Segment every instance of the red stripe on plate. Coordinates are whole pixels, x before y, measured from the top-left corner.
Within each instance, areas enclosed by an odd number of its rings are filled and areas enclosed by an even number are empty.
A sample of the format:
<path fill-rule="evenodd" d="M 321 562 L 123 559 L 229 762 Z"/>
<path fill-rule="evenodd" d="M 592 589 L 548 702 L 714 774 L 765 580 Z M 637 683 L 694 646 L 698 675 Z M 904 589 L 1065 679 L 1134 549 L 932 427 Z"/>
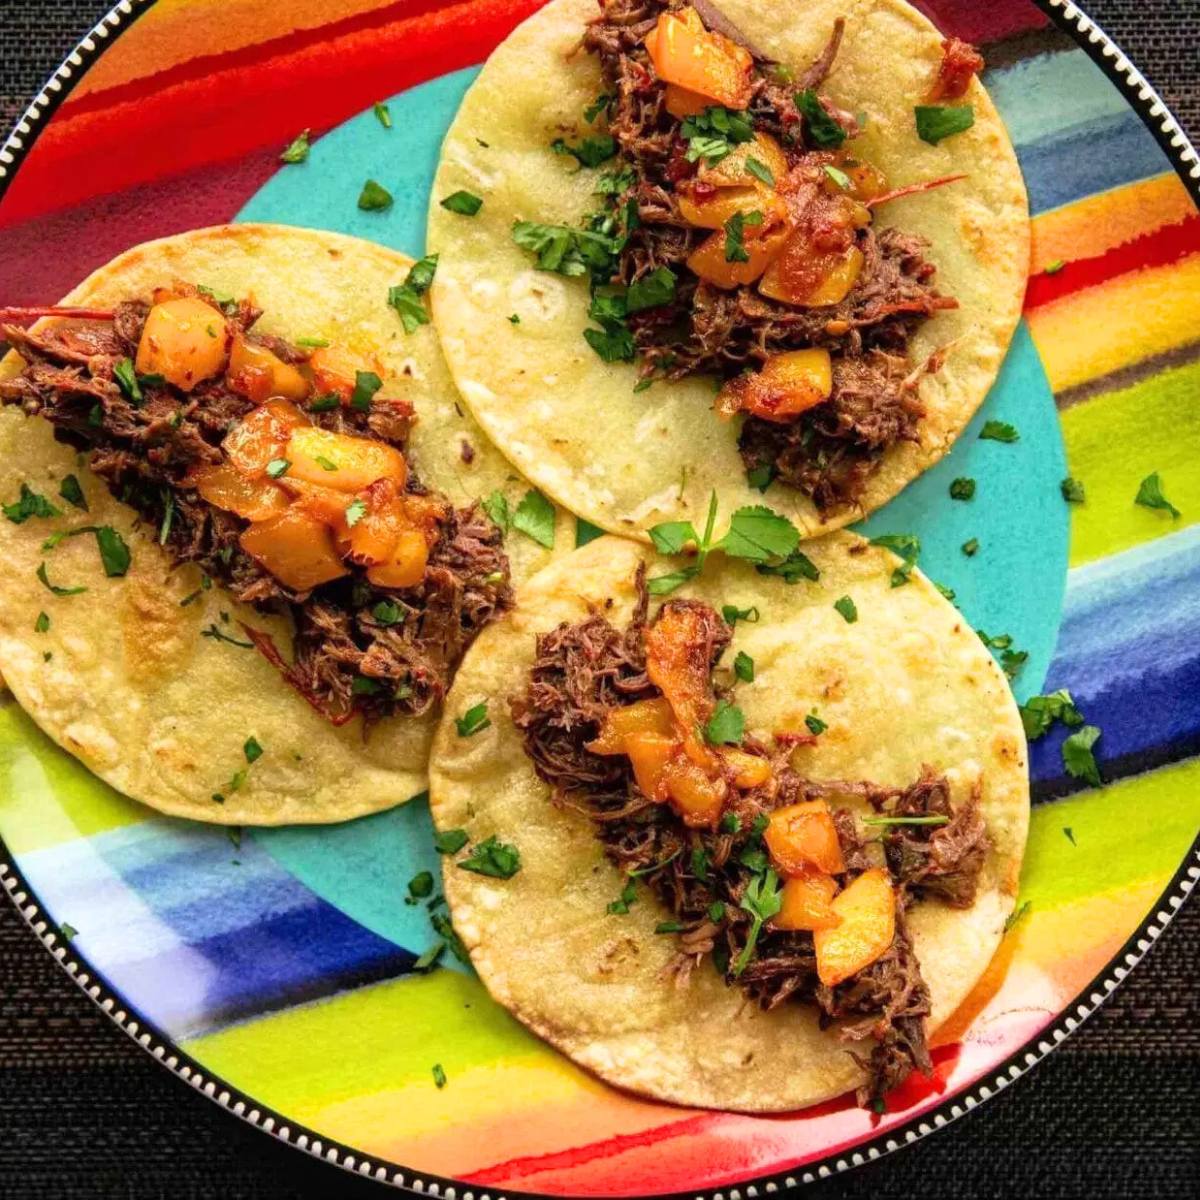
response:
<path fill-rule="evenodd" d="M 213 73 L 157 91 L 153 99 L 119 103 L 56 118 L 41 135 L 0 206 L 0 227 L 49 211 L 67 208 L 84 200 L 217 163 L 226 163 L 268 146 L 280 149 L 300 128 L 327 129 L 370 106 L 371 102 L 483 59 L 523 16 L 537 6 L 535 0 L 475 0 L 406 20 L 314 42 L 287 54 Z"/>
<path fill-rule="evenodd" d="M 944 33 L 956 36 L 978 45 L 1044 28 L 1051 20 L 1029 0 L 1010 0 L 1006 3 L 989 5 L 978 0 L 911 0 L 915 7 L 924 12 Z"/>
<path fill-rule="evenodd" d="M 1030 278 L 1024 308 L 1030 310 L 1136 270 L 1168 265 L 1200 250 L 1200 214 L 1193 214 L 1182 221 L 1141 235 L 1100 255 L 1067 263 L 1061 271 L 1051 275 L 1042 273 Z"/>

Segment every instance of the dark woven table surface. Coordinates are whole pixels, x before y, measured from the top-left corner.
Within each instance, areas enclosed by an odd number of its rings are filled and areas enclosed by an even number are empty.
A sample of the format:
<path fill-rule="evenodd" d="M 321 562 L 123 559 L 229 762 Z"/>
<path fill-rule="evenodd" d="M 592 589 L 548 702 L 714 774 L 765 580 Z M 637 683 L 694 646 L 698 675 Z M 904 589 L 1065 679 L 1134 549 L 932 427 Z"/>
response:
<path fill-rule="evenodd" d="M 805 1193 L 816 1197 L 1022 1197 L 1193 1197 L 1200 1192 L 1200 906 L 1194 902 L 1179 917 L 1124 986 L 1077 1034 L 1021 1081 L 948 1129 L 907 1150 Z M 91 1005 L 46 954 L 8 904 L 0 899 L 0 1197 L 27 1200 L 67 1197 L 188 1198 L 383 1197 L 390 1193 L 315 1162 L 240 1123 L 154 1063 Z M 1087 9 L 1142 69 L 1195 140 L 1200 133 L 1200 0 L 1092 0 Z M 101 0 L 0 0 L 0 123 L 5 131 L 65 54 L 109 5 Z"/>

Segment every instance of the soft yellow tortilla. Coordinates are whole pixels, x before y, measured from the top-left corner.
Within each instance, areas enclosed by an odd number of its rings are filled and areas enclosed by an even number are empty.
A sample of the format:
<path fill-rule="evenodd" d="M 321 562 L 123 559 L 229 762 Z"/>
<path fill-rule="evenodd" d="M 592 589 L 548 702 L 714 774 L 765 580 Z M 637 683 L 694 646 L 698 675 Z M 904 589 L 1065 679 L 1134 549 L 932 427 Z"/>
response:
<path fill-rule="evenodd" d="M 586 21 L 598 12 L 595 0 L 554 0 L 523 23 L 493 54 L 467 94 L 445 141 L 430 208 L 428 244 L 442 253 L 432 310 L 457 387 L 488 434 L 526 475 L 571 510 L 611 532 L 639 535 L 658 521 L 702 518 L 714 488 L 724 512 L 761 499 L 747 484 L 737 448 L 737 425 L 722 423 L 712 411 L 712 379 L 699 377 L 634 392 L 637 364 L 604 364 L 585 342 L 587 283 L 536 270 L 531 256 L 511 241 L 515 219 L 572 226 L 601 203 L 593 193 L 598 175 L 549 150 L 554 138 L 587 133 L 581 112 L 602 89 L 598 63 L 577 47 Z M 927 237 L 941 290 L 957 298 L 961 307 L 927 321 L 910 345 L 914 364 L 953 342 L 945 367 L 921 380 L 919 393 L 926 410 L 919 444 L 901 443 L 888 451 L 858 506 L 823 516 L 799 491 L 776 484 L 770 502 L 810 536 L 839 527 L 881 506 L 945 453 L 973 415 L 994 380 L 1019 317 L 1030 255 L 1027 199 L 1015 154 L 987 91 L 975 80 L 962 102 L 974 105 L 975 127 L 931 147 L 916 137 L 912 106 L 925 102 L 940 59 L 940 35 L 926 18 L 901 0 L 812 0 L 792 5 L 770 0 L 724 0 L 722 10 L 765 52 L 801 70 L 820 54 L 838 17 L 846 18 L 845 39 L 824 91 L 845 110 L 866 113 L 866 132 L 852 143 L 855 153 L 881 167 L 893 187 L 966 171 L 969 180 L 888 204 L 877 220 Z M 483 197 L 483 208 L 470 219 L 448 212 L 435 201 L 462 187 Z"/>
<path fill-rule="evenodd" d="M 670 915 L 644 886 L 627 916 L 605 913 L 623 885 L 586 816 L 553 807 L 549 787 L 536 777 L 509 714 L 508 700 L 523 688 L 532 662 L 535 636 L 613 599 L 609 620 L 622 627 L 633 608 L 635 565 L 650 552 L 629 541 L 605 537 L 552 564 L 520 590 L 516 612 L 481 635 L 462 663 L 433 746 L 430 776 L 431 809 L 438 830 L 465 828 L 473 844 L 493 834 L 519 847 L 522 869 L 508 881 L 476 875 L 445 861 L 442 881 L 457 929 L 491 995 L 540 1036 L 611 1083 L 667 1102 L 744 1111 L 787 1111 L 820 1102 L 862 1083 L 863 1074 L 833 1030 L 819 1030 L 814 1008 L 791 1003 L 765 1014 L 703 963 L 683 989 L 662 976 L 676 949 L 676 938 L 654 934 L 654 925 Z M 804 547 L 821 571 L 820 582 L 791 586 L 714 555 L 699 582 L 684 592 L 715 605 L 758 606 L 759 623 L 738 622 L 724 666 L 742 649 L 755 661 L 755 680 L 736 689 L 750 732 L 803 731 L 804 716 L 815 708 L 828 726 L 814 747 L 799 747 L 792 760 L 799 773 L 818 780 L 865 779 L 886 785 L 911 784 L 926 763 L 948 776 L 956 806 L 980 785 L 980 808 L 992 841 L 976 903 L 967 911 L 924 900 L 910 910 L 909 925 L 932 999 L 932 1030 L 964 1000 L 995 952 L 1016 893 L 1030 810 L 1025 743 L 1018 711 L 1004 677 L 968 623 L 917 571 L 903 588 L 889 586 L 897 558 L 849 533 L 836 533 Z M 493 725 L 472 737 L 459 738 L 452 717 L 484 700 Z M 832 605 L 843 594 L 853 597 L 859 620 L 848 625 Z"/>
<path fill-rule="evenodd" d="M 200 586 L 195 568 L 175 570 L 150 529 L 135 527 L 133 510 L 117 502 L 70 448 L 54 440 L 49 423 L 7 407 L 0 410 L 0 500 L 14 501 L 24 481 L 63 510 L 63 517 L 0 523 L 0 672 L 18 700 L 46 732 L 113 787 L 164 812 L 201 820 L 260 825 L 341 820 L 400 804 L 425 789 L 428 747 L 437 716 L 389 719 L 364 736 L 359 719 L 337 730 L 312 709 L 257 652 L 200 635 L 208 627 L 245 641 L 238 620 L 272 632 L 285 656 L 290 654 L 289 622 L 235 604 L 217 587 L 185 608 L 178 601 Z M 293 339 L 318 336 L 378 361 L 385 394 L 411 398 L 419 418 L 412 435 L 410 461 L 421 478 L 460 506 L 500 488 L 514 505 L 529 486 L 490 444 L 471 418 L 460 413 L 431 325 L 408 336 L 386 301 L 389 286 L 403 282 L 412 260 L 358 239 L 282 226 L 244 225 L 204 229 L 135 247 L 89 277 L 63 302 L 101 306 L 141 296 L 178 278 L 253 299 L 266 310 L 257 328 Z M 93 536 L 71 537 L 47 554 L 40 547 L 50 533 L 87 524 L 111 524 L 123 533 L 132 551 L 132 568 L 124 578 L 105 579 Z M 510 534 L 506 543 L 516 583 L 545 564 L 552 555 L 522 534 Z M 91 511 L 83 513 L 58 497 L 61 479 L 73 471 L 81 481 Z M 236 792 L 228 786 L 235 772 L 246 767 L 242 744 L 252 734 L 265 750 Z M 82 595 L 56 598 L 35 577 L 42 562 L 55 585 L 88 587 Z M 42 610 L 51 618 L 50 631 L 36 634 L 34 623 Z M 0 370 L 16 374 L 22 362 L 11 353 Z M 469 466 L 460 457 L 464 438 L 476 451 Z M 561 520 L 556 545 L 570 546 L 567 524 Z M 227 794 L 223 805 L 210 799 L 216 791 Z"/>

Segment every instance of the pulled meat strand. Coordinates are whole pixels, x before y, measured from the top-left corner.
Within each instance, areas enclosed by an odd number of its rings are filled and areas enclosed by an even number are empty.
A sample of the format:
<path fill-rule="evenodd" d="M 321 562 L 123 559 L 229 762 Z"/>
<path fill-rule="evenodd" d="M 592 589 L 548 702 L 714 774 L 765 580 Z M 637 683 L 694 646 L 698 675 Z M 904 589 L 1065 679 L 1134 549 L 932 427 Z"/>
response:
<path fill-rule="evenodd" d="M 424 577 L 416 586 L 399 590 L 376 587 L 361 579 L 340 579 L 311 591 L 290 590 L 242 549 L 239 539 L 249 522 L 204 500 L 183 481 L 194 466 L 222 461 L 221 441 L 254 406 L 219 377 L 205 380 L 184 398 L 167 384 L 142 381 L 142 403 L 134 404 L 117 385 L 113 371 L 120 360 L 135 356 L 149 306 L 141 302 L 120 303 L 104 325 L 65 323 L 34 332 L 6 323 L 2 333 L 28 363 L 22 374 L 0 383 L 0 400 L 51 421 L 58 439 L 89 453 L 89 465 L 117 498 L 132 506 L 149 526 L 166 529 L 162 544 L 177 564 L 192 563 L 241 601 L 267 612 L 290 614 L 295 627 L 293 663 L 287 664 L 267 634 L 250 634 L 255 645 L 310 704 L 337 725 L 360 710 L 368 724 L 396 712 L 418 715 L 443 699 L 454 665 L 482 627 L 512 604 L 509 569 L 499 529 L 475 506 L 449 511 L 431 548 Z M 344 407 L 308 414 L 314 424 L 334 432 L 370 437 L 404 450 L 414 416 L 408 401 L 377 400 L 369 412 Z M 305 362 L 307 354 L 278 337 L 250 333 L 261 312 L 245 302 L 224 309 L 237 331 L 292 365 Z M 371 611 L 383 599 L 398 604 L 403 620 L 389 625 L 377 620 Z M 406 490 L 419 495 L 428 491 L 411 470 Z M 360 677 L 377 685 L 369 694 L 354 690 Z M 173 292 L 197 294 L 195 288 L 176 284 Z"/>

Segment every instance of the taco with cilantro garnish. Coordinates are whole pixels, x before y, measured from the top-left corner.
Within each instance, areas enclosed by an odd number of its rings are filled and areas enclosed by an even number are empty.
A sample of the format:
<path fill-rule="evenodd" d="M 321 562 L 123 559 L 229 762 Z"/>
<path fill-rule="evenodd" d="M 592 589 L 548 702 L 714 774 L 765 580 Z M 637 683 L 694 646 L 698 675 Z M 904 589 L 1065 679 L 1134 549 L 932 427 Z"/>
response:
<path fill-rule="evenodd" d="M 46 732 L 114 787 L 163 811 L 205 820 L 254 824 L 339 820 L 399 804 L 422 790 L 435 716 L 459 659 L 478 632 L 511 605 L 511 584 L 548 560 L 556 516 L 460 412 L 423 305 L 436 260 L 413 261 L 357 239 L 278 226 L 246 225 L 200 230 L 136 247 L 102 268 L 52 310 L 3 310 L 3 337 L 14 349 L 0 368 L 0 546 L 7 566 L 0 590 L 0 672 L 15 696 Z M 499 528 L 511 502 L 540 541 Z"/>
<path fill-rule="evenodd" d="M 1028 202 L 1012 145 L 976 73 L 983 62 L 969 44 L 941 37 L 925 17 L 901 0 L 785 5 L 761 1 L 551 0 L 501 44 L 468 92 L 444 144 L 433 200 L 466 190 L 483 203 L 468 216 L 453 205 L 432 204 L 429 241 L 444 250 L 432 307 L 451 372 L 474 414 L 500 448 L 549 495 L 610 532 L 638 534 L 666 519 L 697 519 L 714 487 L 727 511 L 769 490 L 770 502 L 811 535 L 839 527 L 882 505 L 950 449 L 993 382 L 1020 313 L 1028 264 Z"/>
<path fill-rule="evenodd" d="M 794 587 L 721 553 L 660 603 L 645 569 L 651 551 L 627 540 L 603 538 L 550 565 L 519 590 L 513 613 L 481 634 L 461 665 L 432 749 L 431 812 L 444 841 L 461 849 L 443 863 L 444 889 L 459 934 L 490 993 L 540 1036 L 611 1083 L 672 1103 L 748 1111 L 787 1111 L 852 1090 L 875 1107 L 913 1071 L 930 1070 L 929 1039 L 968 995 L 995 952 L 1014 904 L 1030 811 L 1022 722 L 1005 679 L 973 630 L 911 563 L 846 532 L 804 544 L 808 580 Z"/>

